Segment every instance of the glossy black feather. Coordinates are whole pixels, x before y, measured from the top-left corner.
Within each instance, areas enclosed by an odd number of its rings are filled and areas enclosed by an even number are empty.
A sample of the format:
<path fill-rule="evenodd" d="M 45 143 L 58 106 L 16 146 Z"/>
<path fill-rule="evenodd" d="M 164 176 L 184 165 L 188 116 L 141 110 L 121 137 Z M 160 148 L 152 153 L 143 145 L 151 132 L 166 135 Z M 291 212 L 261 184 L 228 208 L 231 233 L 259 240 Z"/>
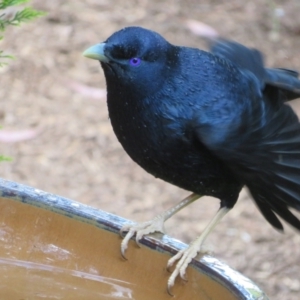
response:
<path fill-rule="evenodd" d="M 157 33 L 137 27 L 130 27 L 113 34 L 106 42 L 104 53 L 110 62 L 102 62 L 107 84 L 107 100 L 110 118 L 116 136 L 130 157 L 144 169 L 155 176 L 180 187 L 201 195 L 210 195 L 220 198 L 222 206 L 233 207 L 243 186 L 247 186 L 264 217 L 277 229 L 283 230 L 279 217 L 300 230 L 300 222 L 289 210 L 290 206 L 300 211 L 300 125 L 297 117 L 291 108 L 283 103 L 300 96 L 300 83 L 297 72 L 284 69 L 266 69 L 260 52 L 234 42 L 219 40 L 212 45 L 211 53 L 191 48 L 173 46 Z M 141 58 L 141 64 L 137 67 L 129 64 L 132 57 Z"/>
<path fill-rule="evenodd" d="M 257 49 L 250 49 L 238 43 L 231 41 L 221 39 L 214 42 L 211 46 L 211 52 L 216 55 L 228 60 L 232 62 L 241 69 L 247 70 L 254 74 L 260 83 L 261 89 L 265 91 L 269 88 L 273 89 L 278 92 L 280 92 L 280 100 L 283 102 L 299 98 L 300 90 L 300 82 L 298 79 L 299 74 L 298 71 L 281 68 L 264 68 L 264 62 L 262 54 Z"/>

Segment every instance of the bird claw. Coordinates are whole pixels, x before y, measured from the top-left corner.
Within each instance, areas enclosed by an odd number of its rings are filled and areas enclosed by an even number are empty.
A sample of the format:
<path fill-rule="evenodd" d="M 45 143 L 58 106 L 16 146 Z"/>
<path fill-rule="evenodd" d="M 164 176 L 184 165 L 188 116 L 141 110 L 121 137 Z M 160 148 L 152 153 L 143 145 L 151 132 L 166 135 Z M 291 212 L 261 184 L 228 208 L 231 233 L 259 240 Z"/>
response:
<path fill-rule="evenodd" d="M 136 224 L 127 224 L 123 226 L 120 230 L 120 234 L 123 238 L 123 234 L 126 230 L 127 232 L 121 244 L 121 254 L 124 259 L 127 259 L 125 255 L 125 253 L 128 247 L 129 240 L 135 235 L 136 235 L 135 241 L 138 246 L 140 247 L 141 245 L 139 241 L 144 237 L 142 236 L 155 232 L 162 232 L 164 231 L 163 224 L 164 219 L 158 217 L 150 221 Z"/>
<path fill-rule="evenodd" d="M 176 268 L 169 278 L 167 286 L 167 291 L 170 296 L 174 296 L 171 291 L 172 287 L 174 286 L 176 277 L 179 275 L 180 275 L 181 279 L 185 281 L 186 282 L 188 281 L 185 275 L 185 269 L 187 268 L 182 269 L 184 270 L 177 270 Z"/>
<path fill-rule="evenodd" d="M 126 249 L 127 251 L 129 241 L 135 233 L 133 229 L 132 231 L 132 228 L 128 229 L 123 229 L 125 228 L 123 226 L 120 231 L 120 235 L 121 234 L 125 231 L 129 230 L 123 239 L 121 245 L 121 254 L 124 259 L 127 260 L 126 256 L 125 255 Z"/>
<path fill-rule="evenodd" d="M 170 288 L 168 284 L 167 289 L 167 293 L 172 297 L 174 297 L 174 294 L 171 293 L 171 286 Z"/>
<path fill-rule="evenodd" d="M 170 269 L 177 260 L 178 262 L 174 270 L 168 280 L 167 289 L 168 294 L 172 296 L 171 290 L 175 283 L 175 281 L 178 276 L 179 275 L 181 279 L 187 282 L 188 281 L 186 275 L 186 270 L 189 264 L 196 256 L 201 250 L 201 243 L 193 243 L 187 248 L 179 251 L 176 255 L 169 259 L 168 263 L 167 264 L 167 269 L 170 273 Z"/>
<path fill-rule="evenodd" d="M 188 281 L 185 275 L 185 273 L 187 266 L 190 261 L 185 262 L 186 255 L 185 255 L 189 249 L 189 248 L 186 249 L 180 250 L 177 254 L 170 259 L 169 260 L 167 264 L 167 270 L 171 273 L 170 269 L 177 260 L 179 260 L 174 271 L 172 273 L 168 280 L 167 287 L 167 291 L 170 296 L 174 296 L 171 292 L 172 287 L 174 286 L 175 280 L 179 274 L 184 281 Z"/>
<path fill-rule="evenodd" d="M 170 258 L 167 263 L 167 268 L 166 268 L 168 272 L 171 272 L 171 268 L 176 261 L 178 260 L 182 257 L 185 250 L 186 249 L 182 250 L 181 250 L 177 252 L 177 254 Z"/>
<path fill-rule="evenodd" d="M 122 238 L 126 237 L 122 234 L 127 231 L 127 233 L 130 229 L 132 225 L 130 224 L 126 224 L 123 226 L 122 227 L 119 232 L 119 233 Z"/>
<path fill-rule="evenodd" d="M 185 273 L 185 270 L 180 270 L 179 274 L 182 280 L 186 282 L 188 282 L 188 280 Z"/>

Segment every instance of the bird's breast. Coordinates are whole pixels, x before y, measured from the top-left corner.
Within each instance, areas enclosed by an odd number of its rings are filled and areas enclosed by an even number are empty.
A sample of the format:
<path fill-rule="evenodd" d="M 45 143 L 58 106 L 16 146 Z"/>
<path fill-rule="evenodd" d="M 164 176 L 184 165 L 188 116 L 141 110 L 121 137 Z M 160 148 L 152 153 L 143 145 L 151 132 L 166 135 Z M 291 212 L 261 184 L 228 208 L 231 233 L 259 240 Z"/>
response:
<path fill-rule="evenodd" d="M 194 149 L 188 133 L 184 125 L 183 119 L 179 120 L 170 112 L 163 108 L 155 107 L 135 107 L 131 104 L 129 108 L 125 101 L 116 112 L 114 107 L 109 107 L 110 115 L 110 119 L 115 133 L 119 141 L 129 156 L 144 169 L 156 177 L 158 177 L 173 183 L 177 173 L 181 173 L 181 177 L 186 171 L 188 174 L 188 169 L 195 168 L 195 165 L 200 164 L 202 159 L 201 154 L 197 149 Z"/>

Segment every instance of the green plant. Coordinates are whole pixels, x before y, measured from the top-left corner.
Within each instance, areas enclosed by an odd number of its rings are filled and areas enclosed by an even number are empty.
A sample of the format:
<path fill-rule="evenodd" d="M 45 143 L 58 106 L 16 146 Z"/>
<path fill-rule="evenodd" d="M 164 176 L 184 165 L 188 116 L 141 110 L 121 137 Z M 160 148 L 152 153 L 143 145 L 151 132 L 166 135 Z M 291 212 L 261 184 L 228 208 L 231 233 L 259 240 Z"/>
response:
<path fill-rule="evenodd" d="M 12 161 L 12 158 L 11 157 L 7 157 L 7 156 L 0 155 L 0 162 L 5 161 Z"/>
<path fill-rule="evenodd" d="M 30 1 L 31 0 L 0 0 L 0 34 L 4 32 L 7 26 L 19 26 L 23 22 L 27 22 L 45 14 L 44 12 L 38 11 L 30 7 L 23 7 L 21 6 Z M 3 50 L 0 50 L 0 67 L 7 63 L 1 61 L 4 59 L 13 58 L 13 56 L 5 54 Z M 12 159 L 6 156 L 0 155 L 0 162 L 5 161 L 11 161 Z M 0 40 L 3 40 L 3 35 L 0 35 Z M 0 128 L 1 130 L 1 125 Z"/>
<path fill-rule="evenodd" d="M 30 0 L 0 0 L 0 32 L 4 32 L 7 26 L 20 26 L 21 23 L 30 21 L 36 18 L 45 14 L 44 12 L 38 11 L 30 7 L 21 7 Z M 3 50 L 0 50 L 0 59 L 14 58 L 10 55 L 6 54 L 5 55 Z M 0 61 L 0 65 L 1 67 L 5 62 Z M 3 36 L 0 36 L 0 40 L 3 39 Z"/>

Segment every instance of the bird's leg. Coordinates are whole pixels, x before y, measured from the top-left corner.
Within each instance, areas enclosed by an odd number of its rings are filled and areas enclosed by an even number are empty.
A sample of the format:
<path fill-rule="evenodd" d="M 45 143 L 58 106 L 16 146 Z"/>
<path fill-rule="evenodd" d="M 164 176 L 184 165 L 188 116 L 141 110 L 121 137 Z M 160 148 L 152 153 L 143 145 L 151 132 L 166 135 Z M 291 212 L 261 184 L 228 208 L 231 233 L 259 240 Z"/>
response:
<path fill-rule="evenodd" d="M 139 245 L 139 241 L 144 235 L 155 232 L 164 232 L 164 222 L 183 208 L 190 204 L 202 196 L 195 194 L 191 194 L 175 206 L 156 216 L 153 220 L 146 222 L 134 224 L 128 224 L 122 227 L 120 231 L 121 236 L 124 231 L 128 231 L 121 244 L 121 253 L 124 259 L 125 257 L 125 253 L 128 246 L 129 241 L 136 233 L 136 237 L 135 239 L 137 244 Z"/>
<path fill-rule="evenodd" d="M 180 251 L 168 261 L 167 266 L 167 270 L 173 265 L 175 261 L 179 260 L 174 271 L 172 273 L 170 277 L 169 277 L 167 289 L 169 294 L 171 295 L 171 289 L 174 284 L 175 280 L 178 275 L 185 280 L 185 272 L 188 265 L 197 254 L 201 251 L 201 247 L 204 241 L 223 217 L 227 214 L 230 209 L 226 207 L 221 207 L 217 213 L 214 217 L 209 223 L 200 236 L 190 244 L 187 248 Z"/>

